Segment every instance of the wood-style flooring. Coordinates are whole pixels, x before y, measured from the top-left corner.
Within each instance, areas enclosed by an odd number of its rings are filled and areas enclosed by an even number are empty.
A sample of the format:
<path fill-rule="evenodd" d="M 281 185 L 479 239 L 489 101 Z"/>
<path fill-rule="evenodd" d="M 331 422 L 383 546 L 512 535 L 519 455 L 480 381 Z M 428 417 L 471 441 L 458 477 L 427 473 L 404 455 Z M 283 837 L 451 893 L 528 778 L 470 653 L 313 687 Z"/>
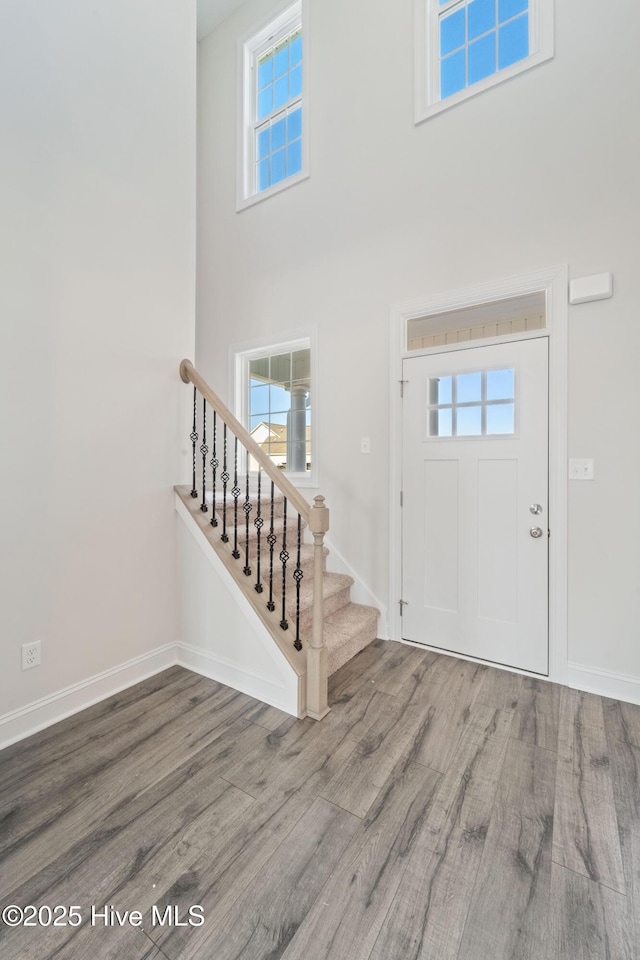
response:
<path fill-rule="evenodd" d="M 334 675 L 331 682 L 332 713 L 322 722 L 296 720 L 219 684 L 175 667 L 0 753 L 0 906 L 38 907 L 43 926 L 9 928 L 0 921 L 0 958 L 13 960 L 489 960 L 640 960 L 640 708 L 407 646 L 377 641 Z M 65 916 L 47 908 L 76 906 L 67 925 L 46 925 Z"/>

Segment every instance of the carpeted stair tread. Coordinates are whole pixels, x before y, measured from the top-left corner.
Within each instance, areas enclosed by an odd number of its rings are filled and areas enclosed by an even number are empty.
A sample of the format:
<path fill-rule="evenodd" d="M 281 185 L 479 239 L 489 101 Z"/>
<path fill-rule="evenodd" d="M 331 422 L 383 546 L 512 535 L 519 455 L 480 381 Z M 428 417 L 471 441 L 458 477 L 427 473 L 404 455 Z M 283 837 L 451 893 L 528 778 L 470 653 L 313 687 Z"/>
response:
<path fill-rule="evenodd" d="M 349 603 L 334 614 L 326 617 L 324 623 L 324 640 L 327 648 L 328 666 L 329 676 L 376 638 L 379 612 L 376 608 L 359 604 Z"/>
<path fill-rule="evenodd" d="M 323 595 L 325 606 L 325 621 L 329 615 L 326 611 L 326 604 L 328 600 L 344 590 L 350 589 L 353 584 L 353 578 L 348 576 L 329 572 L 325 572 L 323 576 Z M 301 582 L 300 599 L 300 606 L 301 610 L 309 608 L 312 604 L 313 600 L 313 580 L 309 577 Z M 291 599 L 294 606 L 295 604 L 295 591 Z"/>

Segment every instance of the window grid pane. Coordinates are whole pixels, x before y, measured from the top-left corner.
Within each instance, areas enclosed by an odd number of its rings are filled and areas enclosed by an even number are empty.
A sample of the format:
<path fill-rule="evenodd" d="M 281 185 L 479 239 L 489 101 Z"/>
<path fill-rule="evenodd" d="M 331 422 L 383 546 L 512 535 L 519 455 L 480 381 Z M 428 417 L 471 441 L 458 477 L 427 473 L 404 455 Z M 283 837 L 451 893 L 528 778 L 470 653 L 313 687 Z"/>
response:
<path fill-rule="evenodd" d="M 308 349 L 276 353 L 249 361 L 249 402 L 248 419 L 251 433 L 256 441 L 281 469 L 286 470 L 291 466 L 287 461 L 293 447 L 293 461 L 296 465 L 296 451 L 298 468 L 305 472 L 310 469 L 311 453 L 310 350 Z M 289 429 L 292 433 L 292 444 L 287 443 Z"/>
<path fill-rule="evenodd" d="M 440 99 L 444 99 L 528 57 L 529 53 L 529 0 L 462 0 L 461 4 L 446 7 L 438 15 L 438 31 Z M 446 0 L 440 0 L 441 8 Z"/>
<path fill-rule="evenodd" d="M 256 79 L 255 176 L 256 192 L 261 192 L 302 170 L 302 105 L 300 101 L 302 93 L 302 59 L 303 53 L 301 29 L 299 27 L 262 54 L 257 61 Z"/>
<path fill-rule="evenodd" d="M 509 369 L 476 372 L 432 378 L 428 380 L 427 431 L 429 437 L 454 437 L 507 436 L 515 434 L 515 370 Z"/>
<path fill-rule="evenodd" d="M 288 109 L 275 114 L 263 124 L 256 129 L 255 137 L 256 173 L 256 184 L 259 192 L 302 170 L 302 105 L 297 101 Z"/>

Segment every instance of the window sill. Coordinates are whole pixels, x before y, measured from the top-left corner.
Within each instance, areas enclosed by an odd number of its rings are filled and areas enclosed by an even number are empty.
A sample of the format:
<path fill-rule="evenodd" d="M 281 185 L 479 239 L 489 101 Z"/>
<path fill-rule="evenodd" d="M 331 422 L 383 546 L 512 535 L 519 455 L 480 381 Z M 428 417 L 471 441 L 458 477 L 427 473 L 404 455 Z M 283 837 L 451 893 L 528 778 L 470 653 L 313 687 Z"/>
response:
<path fill-rule="evenodd" d="M 417 98 L 414 122 L 415 126 L 444 111 L 526 71 L 552 58 L 553 51 L 535 53 L 523 60 L 488 77 L 442 100 L 426 103 L 423 96 L 421 103 Z"/>
<path fill-rule="evenodd" d="M 238 198 L 236 204 L 236 212 L 240 212 L 275 195 L 284 191 L 304 180 L 309 179 L 309 172 L 304 170 L 300 173 L 296 174 L 265 190 L 245 198 Z"/>

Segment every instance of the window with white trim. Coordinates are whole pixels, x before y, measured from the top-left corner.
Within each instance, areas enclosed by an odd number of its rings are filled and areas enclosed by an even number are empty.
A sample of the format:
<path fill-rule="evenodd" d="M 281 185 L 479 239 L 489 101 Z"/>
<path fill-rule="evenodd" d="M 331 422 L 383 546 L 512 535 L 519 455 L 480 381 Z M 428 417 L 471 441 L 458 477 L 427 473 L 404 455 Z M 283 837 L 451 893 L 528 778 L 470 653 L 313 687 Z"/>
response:
<path fill-rule="evenodd" d="M 241 54 L 242 72 L 242 116 L 239 120 L 240 140 L 239 144 L 238 209 L 278 192 L 307 176 L 306 33 L 303 20 L 305 0 L 299 0 L 242 44 Z"/>
<path fill-rule="evenodd" d="M 312 481 L 315 477 L 314 438 L 312 428 L 312 394 L 313 378 L 311 337 L 305 337 L 298 340 L 270 344 L 252 349 L 242 349 L 235 352 L 236 372 L 236 402 L 239 418 L 266 455 L 284 472 L 296 481 Z M 256 472 L 257 464 L 250 458 L 250 472 Z"/>
<path fill-rule="evenodd" d="M 416 123 L 426 118 L 552 57 L 553 53 L 553 0 L 416 0 Z"/>

